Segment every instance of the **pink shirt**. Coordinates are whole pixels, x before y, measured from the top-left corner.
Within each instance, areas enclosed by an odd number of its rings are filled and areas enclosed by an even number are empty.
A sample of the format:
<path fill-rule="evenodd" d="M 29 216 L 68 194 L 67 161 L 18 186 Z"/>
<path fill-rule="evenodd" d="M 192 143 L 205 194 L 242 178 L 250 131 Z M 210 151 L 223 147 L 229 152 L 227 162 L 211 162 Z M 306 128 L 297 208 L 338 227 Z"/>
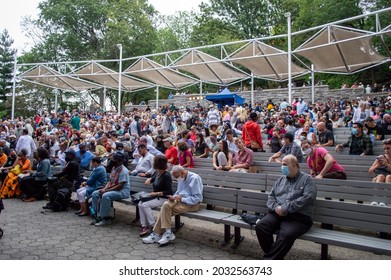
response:
<path fill-rule="evenodd" d="M 314 148 L 314 152 L 312 156 L 313 157 L 309 156 L 307 159 L 307 166 L 311 169 L 315 170 L 318 174 L 323 170 L 326 161 L 324 159 L 325 155 L 329 153 L 328 152 L 327 149 L 320 147 L 316 147 L 318 148 Z M 331 173 L 333 172 L 340 171 L 344 172 L 344 171 L 343 167 L 338 164 L 333 157 L 333 163 L 331 167 L 327 173 Z"/>
<path fill-rule="evenodd" d="M 189 168 L 194 168 L 194 164 L 193 157 L 189 150 L 187 150 L 183 153 L 179 153 L 179 164 L 182 166 L 186 164 L 187 163 L 186 158 L 186 157 L 190 157 L 190 166 L 186 167 Z"/>

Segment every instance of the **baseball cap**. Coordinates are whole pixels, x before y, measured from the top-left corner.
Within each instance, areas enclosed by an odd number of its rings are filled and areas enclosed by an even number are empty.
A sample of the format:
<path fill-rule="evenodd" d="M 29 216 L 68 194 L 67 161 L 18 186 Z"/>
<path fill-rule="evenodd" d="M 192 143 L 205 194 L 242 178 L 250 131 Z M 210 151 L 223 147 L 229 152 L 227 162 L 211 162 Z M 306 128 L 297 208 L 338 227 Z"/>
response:
<path fill-rule="evenodd" d="M 69 150 L 64 153 L 67 155 L 71 155 L 76 156 L 76 152 L 73 150 Z"/>
<path fill-rule="evenodd" d="M 113 160 L 117 161 L 122 162 L 125 160 L 125 155 L 122 153 L 118 151 L 114 153 L 113 156 Z"/>
<path fill-rule="evenodd" d="M 163 142 L 166 142 L 167 141 L 171 143 L 174 142 L 173 139 L 174 138 L 168 137 L 164 139 L 163 138 Z"/>

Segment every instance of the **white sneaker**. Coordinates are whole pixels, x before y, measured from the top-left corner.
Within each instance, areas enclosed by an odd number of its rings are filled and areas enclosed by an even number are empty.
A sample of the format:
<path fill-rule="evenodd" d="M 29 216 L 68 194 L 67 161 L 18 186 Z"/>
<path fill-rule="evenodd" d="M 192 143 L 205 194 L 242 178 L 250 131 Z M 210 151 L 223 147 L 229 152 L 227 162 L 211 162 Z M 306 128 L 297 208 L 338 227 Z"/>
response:
<path fill-rule="evenodd" d="M 104 226 L 109 225 L 111 224 L 111 220 L 107 219 L 103 219 L 103 220 L 97 223 L 95 223 L 95 226 Z"/>
<path fill-rule="evenodd" d="M 169 243 L 167 242 L 172 241 L 176 238 L 175 236 L 171 231 L 171 233 L 165 232 L 162 236 L 160 240 L 158 242 L 159 245 L 163 245 Z"/>
<path fill-rule="evenodd" d="M 380 202 L 378 205 L 378 206 L 383 207 L 387 207 L 387 204 L 383 202 Z"/>
<path fill-rule="evenodd" d="M 372 206 L 379 206 L 379 203 L 375 201 L 374 201 L 369 204 Z"/>
<path fill-rule="evenodd" d="M 162 238 L 159 235 L 154 232 L 153 232 L 147 237 L 142 239 L 142 242 L 146 244 L 151 244 L 156 243 Z"/>

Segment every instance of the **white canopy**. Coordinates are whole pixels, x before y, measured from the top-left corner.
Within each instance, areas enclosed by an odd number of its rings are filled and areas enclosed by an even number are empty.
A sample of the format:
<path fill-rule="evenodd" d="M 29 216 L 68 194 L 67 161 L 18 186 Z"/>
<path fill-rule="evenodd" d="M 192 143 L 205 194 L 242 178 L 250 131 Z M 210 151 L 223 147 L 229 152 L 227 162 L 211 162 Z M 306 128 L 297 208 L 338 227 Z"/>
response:
<path fill-rule="evenodd" d="M 184 75 L 174 70 L 159 64 L 147 58 L 141 58 L 123 72 L 129 74 L 133 76 L 141 77 L 143 79 L 148 80 L 158 85 L 168 88 L 179 89 L 192 84 L 198 83 L 198 81 L 190 77 Z"/>
<path fill-rule="evenodd" d="M 288 79 L 288 54 L 278 49 L 259 41 L 254 41 L 249 43 L 237 52 L 230 56 L 230 60 L 247 68 L 253 73 L 254 77 L 280 81 Z M 293 63 L 292 64 L 292 76 L 296 76 L 307 72 L 309 71 Z"/>
<path fill-rule="evenodd" d="M 372 45 L 372 34 L 363 31 L 361 32 L 346 29 L 336 26 L 330 26 L 323 29 L 311 39 L 296 50 L 295 53 L 305 57 L 315 65 L 315 70 L 319 72 L 338 72 L 351 73 L 366 67 L 373 66 L 387 61 L 388 59 L 377 52 Z"/>
<path fill-rule="evenodd" d="M 46 66 L 42 65 L 38 65 L 33 68 L 18 76 L 23 80 L 42 85 L 58 89 L 62 89 L 64 90 L 78 92 L 86 90 L 96 89 L 102 86 L 86 81 L 80 80 L 80 79 L 61 74 L 61 73 Z"/>
<path fill-rule="evenodd" d="M 200 80 L 212 83 L 223 84 L 225 85 L 234 81 L 246 79 L 250 76 L 246 73 L 237 71 L 227 66 L 227 64 L 212 56 L 198 50 L 191 50 L 187 54 L 172 65 L 173 68 L 183 70 L 192 74 L 200 79 Z"/>
<path fill-rule="evenodd" d="M 119 83 L 119 74 L 116 72 L 102 65 L 95 62 L 91 62 L 81 68 L 73 73 L 72 76 L 75 76 L 93 81 L 106 87 L 114 88 L 118 89 Z M 154 85 L 141 80 L 124 75 L 122 75 L 121 80 L 121 84 L 123 89 L 129 91 L 145 88 L 153 87 Z"/>

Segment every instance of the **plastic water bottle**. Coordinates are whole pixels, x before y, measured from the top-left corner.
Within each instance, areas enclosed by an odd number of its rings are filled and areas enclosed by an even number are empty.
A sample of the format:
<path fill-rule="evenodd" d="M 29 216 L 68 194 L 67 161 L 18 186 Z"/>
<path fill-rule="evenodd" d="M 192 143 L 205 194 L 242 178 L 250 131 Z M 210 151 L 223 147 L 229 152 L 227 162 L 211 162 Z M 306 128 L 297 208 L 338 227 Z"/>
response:
<path fill-rule="evenodd" d="M 94 216 L 96 214 L 95 209 L 91 206 L 90 205 L 89 209 L 92 216 Z"/>

